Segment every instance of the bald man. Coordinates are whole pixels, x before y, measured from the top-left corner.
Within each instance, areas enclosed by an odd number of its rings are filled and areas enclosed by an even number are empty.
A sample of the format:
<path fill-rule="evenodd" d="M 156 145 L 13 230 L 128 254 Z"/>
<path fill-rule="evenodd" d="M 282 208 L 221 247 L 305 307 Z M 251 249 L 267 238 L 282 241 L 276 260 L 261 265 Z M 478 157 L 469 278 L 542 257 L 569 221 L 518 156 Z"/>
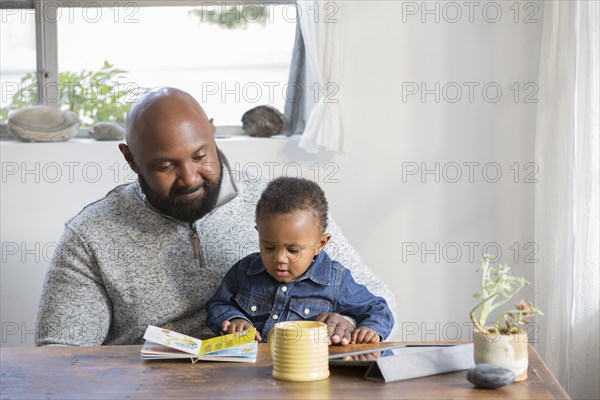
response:
<path fill-rule="evenodd" d="M 89 205 L 67 223 L 46 277 L 40 303 L 36 336 L 36 345 L 112 345 L 141 343 L 147 325 L 159 326 L 200 338 L 213 336 L 205 322 L 204 305 L 217 288 L 226 272 L 241 258 L 258 250 L 258 238 L 255 228 L 254 209 L 267 181 L 232 170 L 226 157 L 216 146 L 212 124 L 201 107 L 189 94 L 173 88 L 160 88 L 147 93 L 129 112 L 125 143 L 118 147 L 139 180 L 116 187 L 103 198 Z M 396 303 L 390 289 L 373 275 L 344 237 L 331 217 L 328 228 L 334 239 L 331 248 L 336 250 L 334 256 L 351 270 L 356 281 L 365 285 L 374 294 L 384 297 L 394 312 Z M 351 322 L 337 314 L 316 312 L 302 317 L 328 322 L 333 343 L 347 344 L 353 329 Z"/>

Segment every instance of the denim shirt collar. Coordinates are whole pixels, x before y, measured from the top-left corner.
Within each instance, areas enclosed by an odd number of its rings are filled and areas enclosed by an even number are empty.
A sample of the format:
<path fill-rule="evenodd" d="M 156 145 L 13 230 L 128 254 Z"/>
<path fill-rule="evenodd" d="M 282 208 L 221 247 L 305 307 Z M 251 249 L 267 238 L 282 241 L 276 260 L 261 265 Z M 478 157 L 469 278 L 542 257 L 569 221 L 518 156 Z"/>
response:
<path fill-rule="evenodd" d="M 313 261 L 311 265 L 305 273 L 295 281 L 309 279 L 318 284 L 325 285 L 329 285 L 330 277 L 331 275 L 332 261 L 325 251 L 321 250 L 318 256 Z M 256 275 L 262 273 L 266 273 L 266 269 L 259 255 L 254 259 L 247 270 L 247 275 Z"/>

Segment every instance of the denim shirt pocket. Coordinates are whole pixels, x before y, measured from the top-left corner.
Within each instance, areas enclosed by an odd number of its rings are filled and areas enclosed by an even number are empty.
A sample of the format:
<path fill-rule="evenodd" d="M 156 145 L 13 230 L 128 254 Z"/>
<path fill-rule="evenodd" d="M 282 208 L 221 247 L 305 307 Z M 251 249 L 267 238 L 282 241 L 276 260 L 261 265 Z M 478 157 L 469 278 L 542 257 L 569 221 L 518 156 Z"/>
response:
<path fill-rule="evenodd" d="M 291 312 L 297 315 L 297 319 L 308 320 L 313 320 L 318 314 L 327 312 L 331 312 L 333 308 L 332 303 L 324 299 L 304 298 L 292 298 L 290 301 L 290 305 L 289 307 Z"/>
<path fill-rule="evenodd" d="M 266 319 L 271 312 L 273 304 L 269 299 L 241 290 L 236 294 L 235 301 L 243 312 L 252 319 L 259 320 Z"/>

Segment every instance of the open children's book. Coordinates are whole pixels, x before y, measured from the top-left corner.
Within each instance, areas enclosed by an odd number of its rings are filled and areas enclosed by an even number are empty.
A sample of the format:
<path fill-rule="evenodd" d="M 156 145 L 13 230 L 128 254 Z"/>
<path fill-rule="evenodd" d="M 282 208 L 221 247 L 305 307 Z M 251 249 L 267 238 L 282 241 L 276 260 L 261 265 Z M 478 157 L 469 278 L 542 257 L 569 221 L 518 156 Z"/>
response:
<path fill-rule="evenodd" d="M 202 340 L 169 330 L 150 325 L 144 335 L 145 342 L 141 351 L 141 359 L 165 359 L 190 358 L 193 364 L 200 360 L 207 361 L 244 362 L 253 363 L 257 360 L 258 344 L 254 341 L 256 328 L 252 328 L 238 333 L 229 334 L 208 339 Z"/>

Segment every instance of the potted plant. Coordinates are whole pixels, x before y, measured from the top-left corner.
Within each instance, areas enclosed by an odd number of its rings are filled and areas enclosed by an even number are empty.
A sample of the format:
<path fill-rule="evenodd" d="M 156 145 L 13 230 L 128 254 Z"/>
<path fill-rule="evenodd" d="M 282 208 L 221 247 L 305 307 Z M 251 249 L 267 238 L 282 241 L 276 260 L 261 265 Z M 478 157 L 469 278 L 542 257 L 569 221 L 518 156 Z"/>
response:
<path fill-rule="evenodd" d="M 470 317 L 475 327 L 473 338 L 475 364 L 484 363 L 497 365 L 512 370 L 516 376 L 515 382 L 527 379 L 528 356 L 527 342 L 527 334 L 524 328 L 528 322 L 526 318 L 544 314 L 539 309 L 521 299 L 516 303 L 515 308 L 500 312 L 492 322 L 488 320 L 493 312 L 508 302 L 524 287 L 531 284 L 523 277 L 516 277 L 511 274 L 509 266 L 500 264 L 496 266 L 490 265 L 491 256 L 485 255 L 481 260 L 481 264 L 478 272 L 482 272 L 481 283 L 481 291 L 473 295 L 481 300 L 470 312 Z"/>

